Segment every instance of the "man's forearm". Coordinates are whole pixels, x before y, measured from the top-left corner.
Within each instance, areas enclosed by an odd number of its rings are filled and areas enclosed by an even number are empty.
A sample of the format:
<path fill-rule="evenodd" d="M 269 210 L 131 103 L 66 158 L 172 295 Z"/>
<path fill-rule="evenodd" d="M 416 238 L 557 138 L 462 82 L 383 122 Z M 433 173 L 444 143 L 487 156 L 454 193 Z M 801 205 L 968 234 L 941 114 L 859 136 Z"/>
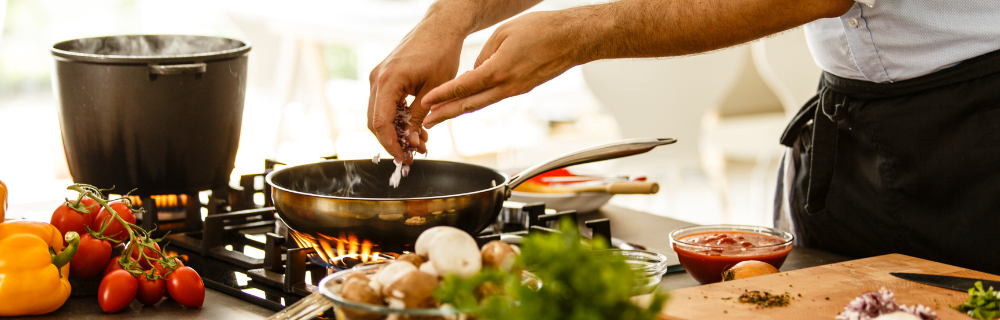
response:
<path fill-rule="evenodd" d="M 584 62 L 602 59 L 676 56 L 710 51 L 750 41 L 789 29 L 820 18 L 839 16 L 848 10 L 854 4 L 854 0 L 622 0 L 617 2 L 574 8 L 582 18 L 591 22 L 580 24 L 589 28 L 584 32 L 591 32 L 589 44 L 579 49 L 588 51 L 583 55 Z"/>
<path fill-rule="evenodd" d="M 425 18 L 434 20 L 451 25 L 454 31 L 459 33 L 463 37 L 474 32 L 484 29 L 509 18 L 541 2 L 541 0 L 439 0 L 430 7 Z"/>

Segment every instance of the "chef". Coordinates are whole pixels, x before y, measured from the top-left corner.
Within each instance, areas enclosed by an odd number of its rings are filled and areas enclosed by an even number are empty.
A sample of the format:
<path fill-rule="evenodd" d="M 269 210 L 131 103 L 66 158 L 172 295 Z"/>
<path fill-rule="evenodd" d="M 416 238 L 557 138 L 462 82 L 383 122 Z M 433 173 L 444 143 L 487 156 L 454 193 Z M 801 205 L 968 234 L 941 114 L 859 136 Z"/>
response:
<path fill-rule="evenodd" d="M 577 65 L 601 59 L 681 56 L 725 48 L 804 25 L 810 49 L 823 72 L 816 95 L 794 117 L 779 142 L 788 147 L 779 175 L 779 199 L 776 203 L 776 225 L 796 234 L 798 244 L 853 257 L 900 253 L 992 273 L 1000 272 L 1000 117 L 1000 8 L 995 1 L 811 0 L 626 0 L 553 11 L 527 13 L 503 24 L 492 34 L 476 61 L 474 69 L 455 78 L 464 37 L 527 10 L 541 0 L 441 0 L 433 4 L 424 17 L 389 56 L 371 72 L 368 125 L 385 149 L 397 159 L 406 159 L 393 124 L 398 103 L 414 94 L 405 140 L 419 152 L 425 151 L 426 130 L 444 121 L 528 91 Z"/>

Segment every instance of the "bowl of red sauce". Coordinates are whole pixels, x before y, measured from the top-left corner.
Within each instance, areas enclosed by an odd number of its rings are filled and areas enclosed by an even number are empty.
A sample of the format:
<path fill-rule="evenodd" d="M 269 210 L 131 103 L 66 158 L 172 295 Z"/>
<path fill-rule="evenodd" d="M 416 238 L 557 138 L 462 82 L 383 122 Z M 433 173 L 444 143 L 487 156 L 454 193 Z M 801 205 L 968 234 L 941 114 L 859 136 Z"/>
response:
<path fill-rule="evenodd" d="M 670 233 L 671 244 L 685 270 L 701 284 L 715 283 L 721 281 L 723 271 L 740 262 L 748 260 L 756 260 L 768 263 L 776 268 L 780 268 L 793 246 L 793 235 L 787 232 L 767 227 L 736 225 L 709 225 L 707 226 L 696 226 L 677 229 Z"/>

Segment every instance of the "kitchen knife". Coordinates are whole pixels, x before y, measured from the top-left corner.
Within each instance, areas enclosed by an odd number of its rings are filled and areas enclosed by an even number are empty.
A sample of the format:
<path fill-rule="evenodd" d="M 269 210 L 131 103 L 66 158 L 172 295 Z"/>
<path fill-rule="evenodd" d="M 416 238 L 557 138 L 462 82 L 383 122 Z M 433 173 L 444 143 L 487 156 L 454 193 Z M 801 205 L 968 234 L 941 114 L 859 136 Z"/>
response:
<path fill-rule="evenodd" d="M 907 280 L 938 287 L 959 291 L 966 292 L 975 285 L 976 281 L 981 281 L 984 289 L 988 289 L 991 285 L 994 289 L 1000 289 L 1000 281 L 996 281 L 979 279 L 958 277 L 938 275 L 911 273 L 907 273 L 891 272 L 890 274 L 896 277 Z"/>

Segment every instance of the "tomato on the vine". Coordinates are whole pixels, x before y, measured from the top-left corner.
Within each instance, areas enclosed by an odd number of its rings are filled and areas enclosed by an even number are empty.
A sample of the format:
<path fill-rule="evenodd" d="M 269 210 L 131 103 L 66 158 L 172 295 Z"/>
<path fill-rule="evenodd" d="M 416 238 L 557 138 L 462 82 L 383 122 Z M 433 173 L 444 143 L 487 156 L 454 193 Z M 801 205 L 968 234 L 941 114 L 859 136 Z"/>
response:
<path fill-rule="evenodd" d="M 123 241 L 129 239 L 129 234 L 127 229 L 118 220 L 113 218 L 111 212 L 106 209 L 108 208 L 102 208 L 94 219 L 90 229 L 97 231 L 101 229 L 103 224 L 107 223 L 109 224 L 107 228 L 104 232 L 104 236 L 110 237 L 118 241 Z M 114 202 L 109 205 L 124 221 L 132 224 L 136 224 L 136 219 L 131 209 L 123 202 L 119 201 L 120 202 Z"/>
<path fill-rule="evenodd" d="M 117 312 L 127 307 L 135 298 L 138 288 L 138 281 L 128 272 L 124 270 L 117 270 L 105 275 L 100 284 L 98 292 L 98 302 L 104 312 L 111 313 Z"/>
<path fill-rule="evenodd" d="M 151 260 L 157 261 L 160 257 L 161 248 L 157 243 L 153 242 L 152 245 L 156 249 L 154 250 L 149 248 L 141 245 L 136 248 L 132 248 L 133 245 L 131 244 L 127 247 L 125 252 L 131 251 L 130 257 L 134 260 L 138 261 L 144 270 L 148 270 L 154 267 L 147 259 L 140 257 L 140 248 L 143 255 Z M 139 241 L 144 241 L 144 238 L 140 238 Z"/>
<path fill-rule="evenodd" d="M 96 239 L 88 233 L 83 233 L 80 237 L 78 250 L 71 260 L 70 269 L 72 275 L 82 279 L 86 279 L 101 274 L 106 267 L 111 258 L 112 250 L 111 244 L 108 241 Z"/>
<path fill-rule="evenodd" d="M 121 257 L 112 257 L 103 272 L 104 276 L 111 272 L 117 270 L 124 270 L 124 269 L 118 260 Z M 133 263 L 138 263 L 133 259 L 128 259 Z"/>
<path fill-rule="evenodd" d="M 204 301 L 205 291 L 203 281 L 196 271 L 186 266 L 175 270 L 167 276 L 166 288 L 171 298 L 183 305 L 189 307 L 201 307 Z"/>
<path fill-rule="evenodd" d="M 153 270 L 149 270 L 138 276 L 137 275 L 138 289 L 136 297 L 137 300 L 145 305 L 153 305 L 160 301 L 164 296 L 166 285 L 164 279 L 150 280 L 146 274 L 155 274 L 157 277 L 161 275 Z"/>
<path fill-rule="evenodd" d="M 155 270 L 161 274 L 166 274 L 168 270 L 162 264 L 159 260 L 153 262 L 152 266 L 153 270 Z M 176 267 L 181 267 L 185 266 L 182 261 L 178 258 L 176 257 L 172 257 L 173 261 L 176 263 Z"/>
<path fill-rule="evenodd" d="M 92 227 L 94 219 L 101 207 L 96 201 L 88 197 L 83 197 L 76 208 L 86 211 L 89 207 L 89 213 L 85 213 L 71 208 L 71 202 L 67 201 L 60 205 L 54 212 L 50 220 L 50 224 L 54 226 L 64 234 L 70 231 L 74 231 L 81 235 L 87 234 L 85 227 Z M 64 239 L 64 246 L 66 244 Z"/>

